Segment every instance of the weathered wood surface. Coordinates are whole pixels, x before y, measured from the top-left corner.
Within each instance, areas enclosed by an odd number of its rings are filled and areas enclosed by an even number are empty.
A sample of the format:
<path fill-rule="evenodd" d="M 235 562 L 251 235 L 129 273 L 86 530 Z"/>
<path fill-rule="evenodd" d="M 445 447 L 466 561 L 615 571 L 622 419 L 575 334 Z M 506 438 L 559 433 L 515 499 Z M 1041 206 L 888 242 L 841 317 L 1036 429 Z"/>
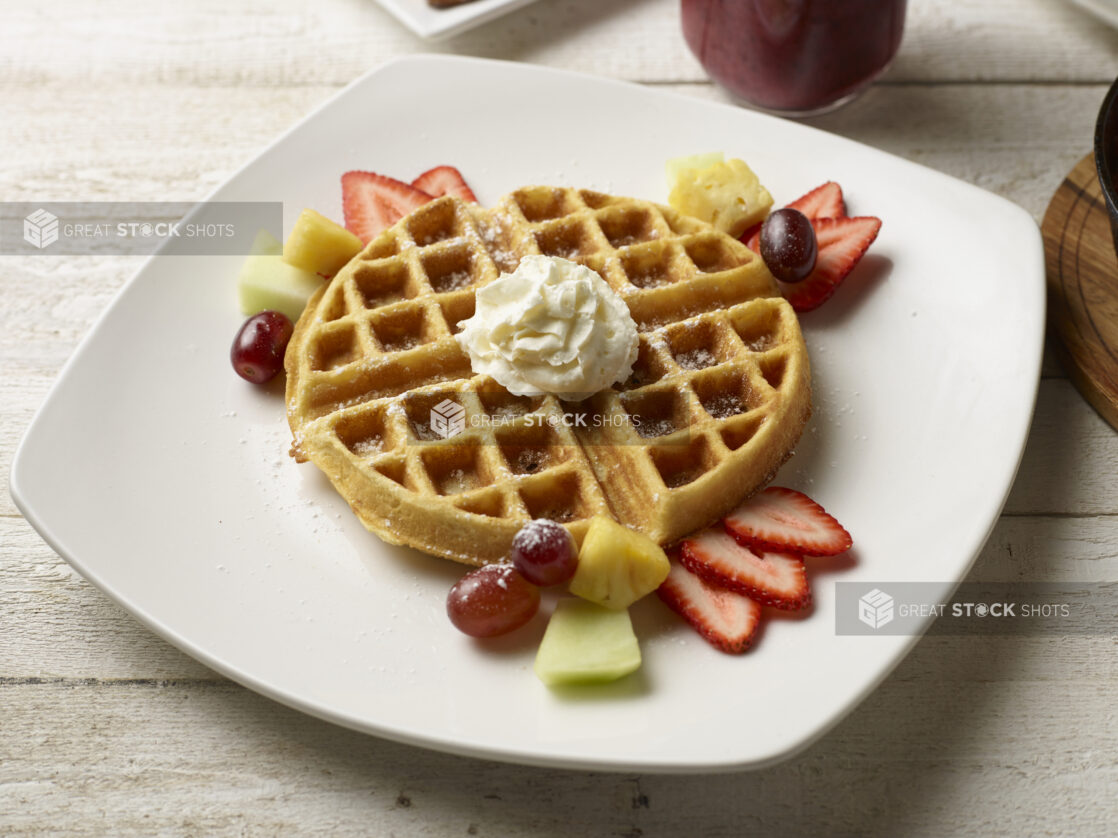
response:
<path fill-rule="evenodd" d="M 361 736 L 306 717 L 229 683 L 151 635 L 60 561 L 19 515 L 5 489 L 0 495 L 0 833 L 22 835 L 603 835 L 616 836 L 861 835 L 1111 835 L 1118 831 L 1118 648 L 1110 636 L 927 637 L 869 700 L 820 742 L 786 763 L 766 771 L 718 777 L 642 777 L 528 769 L 442 755 Z M 61 0 L 48 6 L 2 0 L 0 7 L 0 194 L 1 199 L 199 199 L 279 133 L 363 71 L 387 58 L 423 50 L 489 56 L 578 69 L 720 99 L 680 40 L 675 0 L 543 0 L 484 28 L 432 47 L 415 39 L 369 0 L 199 2 Z M 1118 67 L 1118 33 L 1056 0 L 913 1 L 903 51 L 887 77 L 856 104 L 812 123 L 977 183 L 1025 206 L 1039 220 L 1062 175 L 1089 149 L 1095 110 Z M 1111 580 L 1118 576 L 1118 436 L 1084 403 L 1057 364 L 1048 358 L 1024 463 L 1003 515 L 971 576 L 976 579 Z M 0 471 L 6 474 L 18 438 L 66 358 L 139 258 L 0 259 Z"/>
<path fill-rule="evenodd" d="M 195 0 L 189 3 L 153 2 L 141 6 L 131 0 L 59 0 L 45 15 L 43 5 L 5 0 L 2 67 L 6 74 L 37 82 L 71 78 L 88 87 L 129 82 L 213 86 L 264 87 L 344 84 L 387 57 L 421 51 L 464 54 L 545 64 L 649 83 L 707 82 L 702 69 L 689 53 L 679 32 L 679 0 L 540 0 L 493 23 L 442 43 L 428 44 L 407 31 L 371 0 L 325 0 L 315 5 L 288 0 L 248 0 L 232 5 L 222 0 Z M 903 48 L 889 77 L 892 82 L 928 83 L 989 81 L 1108 82 L 1118 69 L 1113 32 L 1064 0 L 912 0 Z"/>

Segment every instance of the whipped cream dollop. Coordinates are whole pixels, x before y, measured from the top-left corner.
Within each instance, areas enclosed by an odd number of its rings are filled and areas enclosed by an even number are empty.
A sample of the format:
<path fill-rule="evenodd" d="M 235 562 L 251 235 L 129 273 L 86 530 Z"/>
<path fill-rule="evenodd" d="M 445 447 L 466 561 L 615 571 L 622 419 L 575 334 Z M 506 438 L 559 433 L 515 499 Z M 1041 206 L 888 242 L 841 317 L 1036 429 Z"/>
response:
<path fill-rule="evenodd" d="M 629 377 L 638 349 L 637 328 L 625 303 L 594 270 L 562 258 L 531 255 L 522 258 L 515 272 L 502 274 L 498 279 L 477 291 L 475 315 L 459 324 L 458 343 L 469 355 L 474 373 L 489 375 L 513 394 L 529 396 L 552 394 L 568 400 L 580 400 Z"/>

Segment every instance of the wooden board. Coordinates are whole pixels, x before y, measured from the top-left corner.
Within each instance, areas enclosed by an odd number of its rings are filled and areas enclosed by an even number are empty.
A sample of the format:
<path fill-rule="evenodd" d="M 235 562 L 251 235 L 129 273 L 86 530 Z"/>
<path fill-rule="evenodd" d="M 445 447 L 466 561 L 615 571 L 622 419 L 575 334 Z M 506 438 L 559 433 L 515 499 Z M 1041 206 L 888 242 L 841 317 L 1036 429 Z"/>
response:
<path fill-rule="evenodd" d="M 1096 174 L 1093 154 L 1088 154 L 1070 172 L 1052 198 L 1042 224 L 1046 258 L 1049 330 L 1056 350 L 1074 383 L 1087 400 L 1113 427 L 1118 428 L 1118 261 L 1105 202 Z"/>

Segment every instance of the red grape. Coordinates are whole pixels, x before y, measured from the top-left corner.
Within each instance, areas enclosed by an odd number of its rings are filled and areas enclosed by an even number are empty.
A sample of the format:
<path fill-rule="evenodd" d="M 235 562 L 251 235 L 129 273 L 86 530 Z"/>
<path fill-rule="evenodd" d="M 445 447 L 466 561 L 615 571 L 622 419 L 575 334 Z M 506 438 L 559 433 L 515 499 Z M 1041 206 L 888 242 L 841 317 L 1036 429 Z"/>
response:
<path fill-rule="evenodd" d="M 507 633 L 527 623 L 537 612 L 540 602 L 539 589 L 527 581 L 512 564 L 503 563 L 481 567 L 466 574 L 450 590 L 447 600 L 447 613 L 452 623 L 464 633 L 476 637 L 490 637 Z"/>
<path fill-rule="evenodd" d="M 294 328 L 288 317 L 277 311 L 265 310 L 248 318 L 237 333 L 232 345 L 230 356 L 234 369 L 242 378 L 257 384 L 263 384 L 275 377 L 283 368 L 285 351 Z"/>
<path fill-rule="evenodd" d="M 791 208 L 785 208 L 772 212 L 762 226 L 760 234 L 760 252 L 766 265 L 774 276 L 783 282 L 792 283 L 801 281 L 810 275 L 815 266 L 818 250 L 816 238 L 812 224 L 803 213 Z"/>
<path fill-rule="evenodd" d="M 567 530 L 556 522 L 545 519 L 537 519 L 528 522 L 521 528 L 513 539 L 510 557 L 514 565 L 529 582 L 542 587 L 560 584 L 567 581 L 574 575 L 577 565 L 577 555 L 573 538 Z"/>

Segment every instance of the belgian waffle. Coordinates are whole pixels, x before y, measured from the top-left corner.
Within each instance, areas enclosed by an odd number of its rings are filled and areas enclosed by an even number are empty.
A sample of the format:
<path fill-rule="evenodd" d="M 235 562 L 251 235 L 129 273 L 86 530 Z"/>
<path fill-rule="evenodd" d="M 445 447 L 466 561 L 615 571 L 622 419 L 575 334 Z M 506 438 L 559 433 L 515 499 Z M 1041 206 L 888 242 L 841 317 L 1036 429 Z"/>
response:
<path fill-rule="evenodd" d="M 739 242 L 701 222 L 652 203 L 571 188 L 527 187 L 505 196 L 492 210 L 446 196 L 421 207 L 378 236 L 312 298 L 298 323 L 286 354 L 288 416 L 294 439 L 292 454 L 319 465 L 367 528 L 386 540 L 476 566 L 505 558 L 515 532 L 530 517 L 561 521 L 580 542 L 591 515 L 608 514 L 665 545 L 718 519 L 767 481 L 791 452 L 810 413 L 810 371 L 798 321 L 760 258 Z M 515 268 L 522 256 L 539 253 L 571 259 L 596 270 L 626 302 L 640 332 L 638 356 L 629 380 L 575 405 L 550 396 L 513 396 L 489 377 L 472 374 L 469 358 L 453 338 L 459 322 L 473 315 L 476 289 Z"/>

